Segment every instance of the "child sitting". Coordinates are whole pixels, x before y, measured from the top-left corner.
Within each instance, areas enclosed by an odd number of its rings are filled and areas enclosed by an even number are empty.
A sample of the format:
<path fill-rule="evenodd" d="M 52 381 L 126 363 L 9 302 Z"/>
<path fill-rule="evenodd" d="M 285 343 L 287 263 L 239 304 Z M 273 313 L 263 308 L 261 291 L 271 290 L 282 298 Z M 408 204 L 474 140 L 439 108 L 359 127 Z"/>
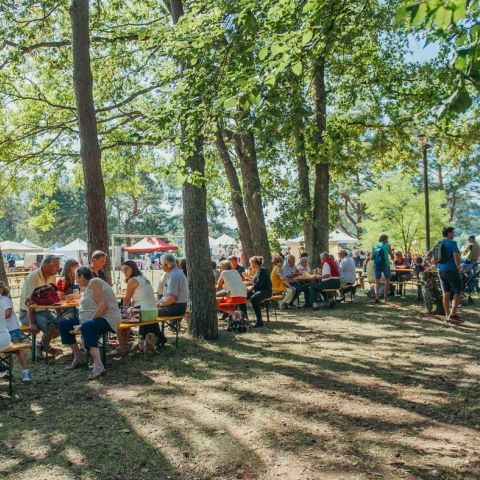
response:
<path fill-rule="evenodd" d="M 13 307 L 13 303 L 9 295 L 9 289 L 0 281 L 0 350 L 7 349 L 13 343 L 18 343 L 22 341 L 24 337 L 20 329 L 20 324 L 17 318 Z M 28 366 L 28 360 L 25 351 L 22 350 L 17 352 L 18 359 L 23 371 L 22 376 L 22 381 L 25 383 L 31 383 L 31 378 Z"/>

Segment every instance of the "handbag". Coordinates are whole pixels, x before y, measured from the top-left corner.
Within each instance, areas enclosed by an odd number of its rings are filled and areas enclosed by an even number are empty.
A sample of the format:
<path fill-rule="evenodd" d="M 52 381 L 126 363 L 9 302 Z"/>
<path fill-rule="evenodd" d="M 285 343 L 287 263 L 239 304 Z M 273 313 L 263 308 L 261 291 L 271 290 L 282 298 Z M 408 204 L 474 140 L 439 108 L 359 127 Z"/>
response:
<path fill-rule="evenodd" d="M 140 316 L 139 307 L 123 306 L 121 308 L 121 312 L 122 320 L 124 320 L 128 322 L 139 322 L 140 320 Z"/>
<path fill-rule="evenodd" d="M 30 298 L 33 304 L 44 306 L 52 305 L 60 303 L 60 299 L 58 295 L 58 289 L 54 284 L 50 284 L 35 288 Z"/>

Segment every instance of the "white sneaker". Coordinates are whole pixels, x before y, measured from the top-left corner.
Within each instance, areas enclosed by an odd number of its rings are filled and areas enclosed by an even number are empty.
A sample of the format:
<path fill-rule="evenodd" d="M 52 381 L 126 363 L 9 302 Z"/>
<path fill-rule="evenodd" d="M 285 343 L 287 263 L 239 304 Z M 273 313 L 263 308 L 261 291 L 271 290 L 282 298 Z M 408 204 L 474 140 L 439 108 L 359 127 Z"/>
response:
<path fill-rule="evenodd" d="M 320 308 L 319 307 L 319 303 L 318 302 L 314 302 L 313 304 L 313 308 L 316 309 Z"/>
<path fill-rule="evenodd" d="M 22 378 L 22 382 L 25 384 L 29 384 L 31 381 L 31 376 L 29 371 L 24 371 L 23 374 Z"/>

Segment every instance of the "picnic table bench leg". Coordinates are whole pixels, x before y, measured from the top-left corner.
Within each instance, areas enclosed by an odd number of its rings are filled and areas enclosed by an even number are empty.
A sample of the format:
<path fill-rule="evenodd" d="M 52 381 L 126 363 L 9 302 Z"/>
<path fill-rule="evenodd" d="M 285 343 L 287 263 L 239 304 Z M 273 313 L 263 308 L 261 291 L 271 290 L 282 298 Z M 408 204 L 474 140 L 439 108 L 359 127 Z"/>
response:
<path fill-rule="evenodd" d="M 178 348 L 179 336 L 180 321 L 178 320 L 175 321 L 176 328 L 175 326 L 176 336 L 175 344 L 176 348 Z"/>
<path fill-rule="evenodd" d="M 161 327 L 162 337 L 164 340 L 165 336 L 165 322 L 161 322 Z M 165 344 L 166 343 L 162 343 L 162 348 Z"/>
<path fill-rule="evenodd" d="M 35 363 L 36 361 L 36 334 L 32 332 L 31 335 L 32 344 L 31 351 L 32 359 L 32 363 Z"/>
<path fill-rule="evenodd" d="M 108 333 L 106 332 L 105 331 L 102 335 L 102 343 L 101 350 L 102 362 L 105 368 L 107 365 L 107 358 L 106 351 L 107 339 Z"/>
<path fill-rule="evenodd" d="M 269 307 L 270 303 L 268 299 L 265 303 L 266 312 L 267 318 L 267 322 L 270 322 L 270 311 Z"/>
<path fill-rule="evenodd" d="M 13 395 L 13 361 L 12 354 L 6 354 L 6 359 L 8 363 L 9 386 L 9 396 L 12 397 Z"/>

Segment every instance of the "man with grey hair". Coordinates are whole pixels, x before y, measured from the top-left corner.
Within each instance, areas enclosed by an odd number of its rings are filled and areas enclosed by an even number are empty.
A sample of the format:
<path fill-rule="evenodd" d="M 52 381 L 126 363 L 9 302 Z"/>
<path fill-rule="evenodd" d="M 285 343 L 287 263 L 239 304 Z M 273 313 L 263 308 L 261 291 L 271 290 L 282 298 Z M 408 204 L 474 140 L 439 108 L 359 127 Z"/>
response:
<path fill-rule="evenodd" d="M 166 282 L 163 288 L 163 292 L 162 297 L 157 304 L 159 316 L 182 316 L 186 313 L 188 298 L 188 280 L 182 270 L 178 268 L 176 259 L 173 254 L 164 254 L 160 260 L 161 266 L 166 276 Z M 166 343 L 166 339 L 160 329 L 158 324 L 154 324 L 140 327 L 140 334 L 143 338 L 149 333 L 154 333 L 159 339 L 160 344 Z"/>
<path fill-rule="evenodd" d="M 59 335 L 58 326 L 58 317 L 46 308 L 39 311 L 30 310 L 28 306 L 31 302 L 30 298 L 33 292 L 36 288 L 51 284 L 56 285 L 56 276 L 60 269 L 60 258 L 55 255 L 48 255 L 43 258 L 40 268 L 31 272 L 26 278 L 23 285 L 20 298 L 20 320 L 23 325 L 30 325 L 32 332 L 36 333 L 40 330 L 44 333 L 43 338 L 42 347 L 48 351 L 50 340 Z"/>

